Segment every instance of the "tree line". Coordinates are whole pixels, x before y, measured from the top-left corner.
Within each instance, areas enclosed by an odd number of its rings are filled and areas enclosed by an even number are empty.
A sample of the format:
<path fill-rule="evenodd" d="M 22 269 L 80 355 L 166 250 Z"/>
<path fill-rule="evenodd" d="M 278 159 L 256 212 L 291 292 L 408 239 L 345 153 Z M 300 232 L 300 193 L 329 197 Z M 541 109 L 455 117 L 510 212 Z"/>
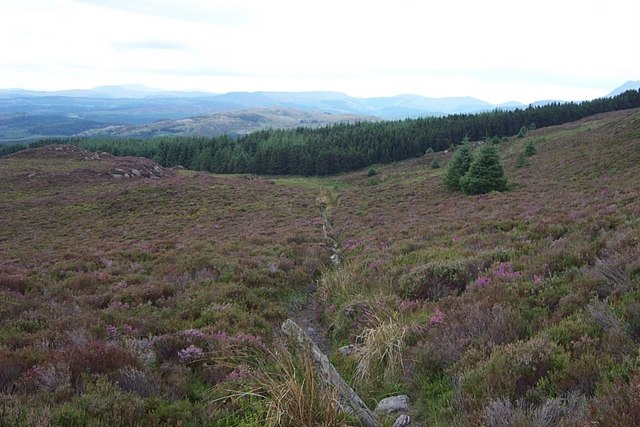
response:
<path fill-rule="evenodd" d="M 289 130 L 268 129 L 237 137 L 226 136 L 212 137 L 169 137 L 143 140 L 139 139 L 105 139 L 65 140 L 92 151 L 103 151 L 120 156 L 141 156 L 154 159 L 165 167 L 182 166 L 189 169 L 221 173 L 244 173 L 286 175 L 325 175 L 360 169 L 375 163 L 388 163 L 422 155 L 427 150 L 442 151 L 466 138 L 472 140 L 515 135 L 525 126 L 545 127 L 574 121 L 593 114 L 640 107 L 640 92 L 635 89 L 613 97 L 581 102 L 557 103 L 512 110 L 497 110 L 476 114 L 458 114 L 440 117 L 429 117 L 396 121 L 362 122 L 351 124 L 340 124 L 314 129 L 301 127 Z"/>

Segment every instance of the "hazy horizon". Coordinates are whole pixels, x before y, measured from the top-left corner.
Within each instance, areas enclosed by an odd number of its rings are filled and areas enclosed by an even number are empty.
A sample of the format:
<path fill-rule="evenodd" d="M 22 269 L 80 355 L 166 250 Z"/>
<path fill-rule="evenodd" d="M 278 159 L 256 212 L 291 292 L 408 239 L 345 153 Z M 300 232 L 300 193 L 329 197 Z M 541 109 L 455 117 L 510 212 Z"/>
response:
<path fill-rule="evenodd" d="M 435 98 L 469 96 L 495 104 L 516 101 L 526 104 L 544 99 L 583 100 L 604 96 L 624 82 L 640 78 L 640 56 L 637 51 L 640 29 L 636 24 L 640 3 L 626 0 L 613 0 L 605 4 L 591 0 L 576 5 L 544 0 L 528 7 L 512 2 L 494 0 L 480 3 L 466 0 L 427 4 L 416 0 L 339 2 L 330 0 L 320 5 L 281 0 L 266 3 L 253 0 L 230 1 L 179 0 L 23 0 L 19 2 L 0 0 L 3 10 L 0 20 L 0 36 L 5 41 L 0 62 L 0 75 L 3 87 L 47 91 L 94 88 L 98 86 L 139 84 L 165 90 L 199 90 L 213 93 L 271 91 L 278 92 L 333 91 L 364 98 L 412 94 Z"/>

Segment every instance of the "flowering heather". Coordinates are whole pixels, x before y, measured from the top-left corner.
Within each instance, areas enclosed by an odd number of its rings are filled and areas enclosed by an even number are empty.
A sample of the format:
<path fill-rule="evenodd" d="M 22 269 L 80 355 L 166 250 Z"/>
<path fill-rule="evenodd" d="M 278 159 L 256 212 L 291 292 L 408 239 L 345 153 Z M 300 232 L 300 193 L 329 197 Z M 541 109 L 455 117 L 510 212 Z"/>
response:
<path fill-rule="evenodd" d="M 206 338 L 206 335 L 199 330 L 197 329 L 188 329 L 181 331 L 181 334 L 186 337 L 194 339 L 202 339 Z"/>
<path fill-rule="evenodd" d="M 491 282 L 491 278 L 485 276 L 481 276 L 476 279 L 475 284 L 476 287 L 483 287 L 487 285 Z"/>
<path fill-rule="evenodd" d="M 188 348 L 183 349 L 178 352 L 178 357 L 181 362 L 185 363 L 189 363 L 198 360 L 202 359 L 204 355 L 204 352 L 201 348 L 191 344 Z"/>
<path fill-rule="evenodd" d="M 109 303 L 108 308 L 114 310 L 125 310 L 130 308 L 130 304 L 121 302 L 119 299 L 115 299 L 117 300 L 113 300 Z"/>
<path fill-rule="evenodd" d="M 351 250 L 357 248 L 362 243 L 358 240 L 352 239 L 348 239 L 344 244 L 343 246 L 345 250 Z"/>
<path fill-rule="evenodd" d="M 118 330 L 117 326 L 111 324 L 106 326 L 106 331 L 108 338 L 114 340 L 117 338 L 118 334 Z"/>
<path fill-rule="evenodd" d="M 492 269 L 492 273 L 494 277 L 501 278 L 510 278 L 519 277 L 522 273 L 515 271 L 511 262 L 502 262 Z"/>
<path fill-rule="evenodd" d="M 234 338 L 239 341 L 243 343 L 257 346 L 261 346 L 263 345 L 263 341 L 261 337 L 256 335 L 239 333 L 239 334 L 235 335 Z"/>
<path fill-rule="evenodd" d="M 234 370 L 225 377 L 224 381 L 236 381 L 243 378 L 247 377 L 249 375 L 249 371 L 244 367 L 238 367 L 238 368 Z"/>
<path fill-rule="evenodd" d="M 229 338 L 228 334 L 222 330 L 211 335 L 211 339 L 217 341 L 223 342 L 228 340 Z"/>
<path fill-rule="evenodd" d="M 128 324 L 125 324 L 121 326 L 121 330 L 123 334 L 130 336 L 134 336 L 138 334 L 138 330 L 134 327 Z"/>
<path fill-rule="evenodd" d="M 632 370 L 640 339 L 640 305 L 637 284 L 640 232 L 640 108 L 530 132 L 540 150 L 527 167 L 515 167 L 522 141 L 507 138 L 498 145 L 512 188 L 478 198 L 447 192 L 441 184 L 443 170 L 429 168 L 429 155 L 378 167 L 383 178 L 372 192 L 362 172 L 326 178 L 244 178 L 180 171 L 165 179 L 113 179 L 108 171 L 123 161 L 139 171 L 142 159 L 112 157 L 90 162 L 69 156 L 57 158 L 45 147 L 0 161 L 0 425 L 56 425 L 82 418 L 86 424 L 123 425 L 268 425 L 259 414 L 287 414 L 290 408 L 269 412 L 272 403 L 291 403 L 312 417 L 289 425 L 332 425 L 315 416 L 316 399 L 306 406 L 292 392 L 275 402 L 254 379 L 271 379 L 283 372 L 268 357 L 278 344 L 278 326 L 319 278 L 318 293 L 301 315 L 324 313 L 331 354 L 369 332 L 371 373 L 357 389 L 367 403 L 394 394 L 411 394 L 416 425 L 491 425 L 482 415 L 493 401 L 512 402 L 515 419 L 494 411 L 493 424 L 552 425 L 636 425 L 639 377 Z M 346 257 L 339 274 L 330 269 L 329 251 L 316 201 L 319 188 L 339 198 L 330 211 L 331 237 L 344 244 Z M 219 383 L 222 389 L 256 390 L 267 398 L 244 403 L 199 391 Z M 299 376 L 297 369 L 281 389 L 294 392 L 301 382 L 312 395 L 314 376 Z M 336 357 L 336 367 L 350 382 L 355 378 L 353 359 Z M 583 402 L 583 418 L 566 418 L 575 408 L 566 400 L 575 395 Z M 387 366 L 403 368 L 387 382 L 377 361 L 387 359 Z M 373 322 L 369 312 L 378 313 L 386 322 Z M 326 413 L 336 419 L 335 404 Z M 442 152 L 443 164 L 452 157 Z"/>
<path fill-rule="evenodd" d="M 434 311 L 434 313 L 429 322 L 430 326 L 434 327 L 439 325 L 443 323 L 445 318 L 445 316 L 443 312 L 442 312 L 437 306 Z"/>
<path fill-rule="evenodd" d="M 410 330 L 414 335 L 421 335 L 425 333 L 426 329 L 427 328 L 423 325 L 419 323 L 413 322 L 415 323 L 412 323 Z"/>
<path fill-rule="evenodd" d="M 415 311 L 418 306 L 418 302 L 416 300 L 412 300 L 404 299 L 405 300 L 401 300 L 398 306 L 398 311 L 403 312 L 411 312 Z"/>

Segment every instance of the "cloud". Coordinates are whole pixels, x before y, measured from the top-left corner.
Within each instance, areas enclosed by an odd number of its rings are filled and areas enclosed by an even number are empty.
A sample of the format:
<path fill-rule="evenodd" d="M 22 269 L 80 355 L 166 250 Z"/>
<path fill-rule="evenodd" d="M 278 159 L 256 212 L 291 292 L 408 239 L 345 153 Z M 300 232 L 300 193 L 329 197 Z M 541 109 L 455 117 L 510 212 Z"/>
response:
<path fill-rule="evenodd" d="M 185 43 L 169 40 L 151 39 L 149 40 L 143 40 L 113 43 L 114 49 L 119 50 L 174 50 L 183 51 L 190 50 L 189 46 Z"/>
<path fill-rule="evenodd" d="M 220 1 L 212 2 L 201 0 L 192 0 L 187 2 L 178 0 L 73 0 L 76 3 L 107 8 L 123 12 L 135 13 L 155 17 L 181 20 L 191 22 L 197 22 L 212 25 L 226 25 L 237 26 L 248 25 L 252 20 L 249 12 L 237 7 L 235 2 Z"/>

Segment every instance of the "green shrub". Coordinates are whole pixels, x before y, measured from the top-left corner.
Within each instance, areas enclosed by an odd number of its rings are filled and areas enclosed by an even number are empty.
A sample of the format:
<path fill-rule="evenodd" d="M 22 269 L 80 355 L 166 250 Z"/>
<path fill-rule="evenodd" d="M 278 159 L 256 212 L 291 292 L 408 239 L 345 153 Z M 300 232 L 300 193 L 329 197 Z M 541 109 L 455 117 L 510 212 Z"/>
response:
<path fill-rule="evenodd" d="M 63 427 L 106 426 L 130 426 L 139 425 L 146 415 L 143 400 L 136 396 L 124 392 L 104 378 L 99 378 L 95 383 L 87 382 L 85 392 L 81 395 L 77 396 L 71 401 L 52 410 L 52 420 L 51 425 Z"/>
<path fill-rule="evenodd" d="M 83 427 L 88 425 L 88 416 L 86 412 L 71 403 L 65 403 L 65 404 L 54 409 L 51 420 L 51 426 L 58 427 Z"/>
<path fill-rule="evenodd" d="M 416 404 L 418 414 L 424 418 L 429 426 L 451 425 L 454 417 L 452 401 L 454 397 L 454 389 L 451 381 L 444 373 L 434 373 L 419 379 L 422 382 Z"/>
<path fill-rule="evenodd" d="M 370 186 L 375 186 L 379 185 L 382 181 L 376 176 L 372 177 L 367 180 L 367 185 Z"/>
<path fill-rule="evenodd" d="M 436 300 L 446 295 L 464 290 L 468 282 L 472 279 L 472 275 L 469 266 L 464 262 L 457 260 L 452 261 L 435 261 L 415 268 L 401 276 L 398 281 L 398 287 L 397 291 L 400 296 L 404 298 Z"/>
<path fill-rule="evenodd" d="M 550 373 L 556 366 L 566 363 L 566 356 L 556 344 L 544 338 L 537 337 L 526 341 L 521 341 L 494 348 L 488 360 L 480 363 L 473 369 L 466 371 L 461 378 L 461 386 L 462 398 L 468 407 L 478 407 L 484 405 L 490 400 L 505 397 L 511 399 L 526 397 L 527 393 L 536 387 L 539 381 Z"/>

